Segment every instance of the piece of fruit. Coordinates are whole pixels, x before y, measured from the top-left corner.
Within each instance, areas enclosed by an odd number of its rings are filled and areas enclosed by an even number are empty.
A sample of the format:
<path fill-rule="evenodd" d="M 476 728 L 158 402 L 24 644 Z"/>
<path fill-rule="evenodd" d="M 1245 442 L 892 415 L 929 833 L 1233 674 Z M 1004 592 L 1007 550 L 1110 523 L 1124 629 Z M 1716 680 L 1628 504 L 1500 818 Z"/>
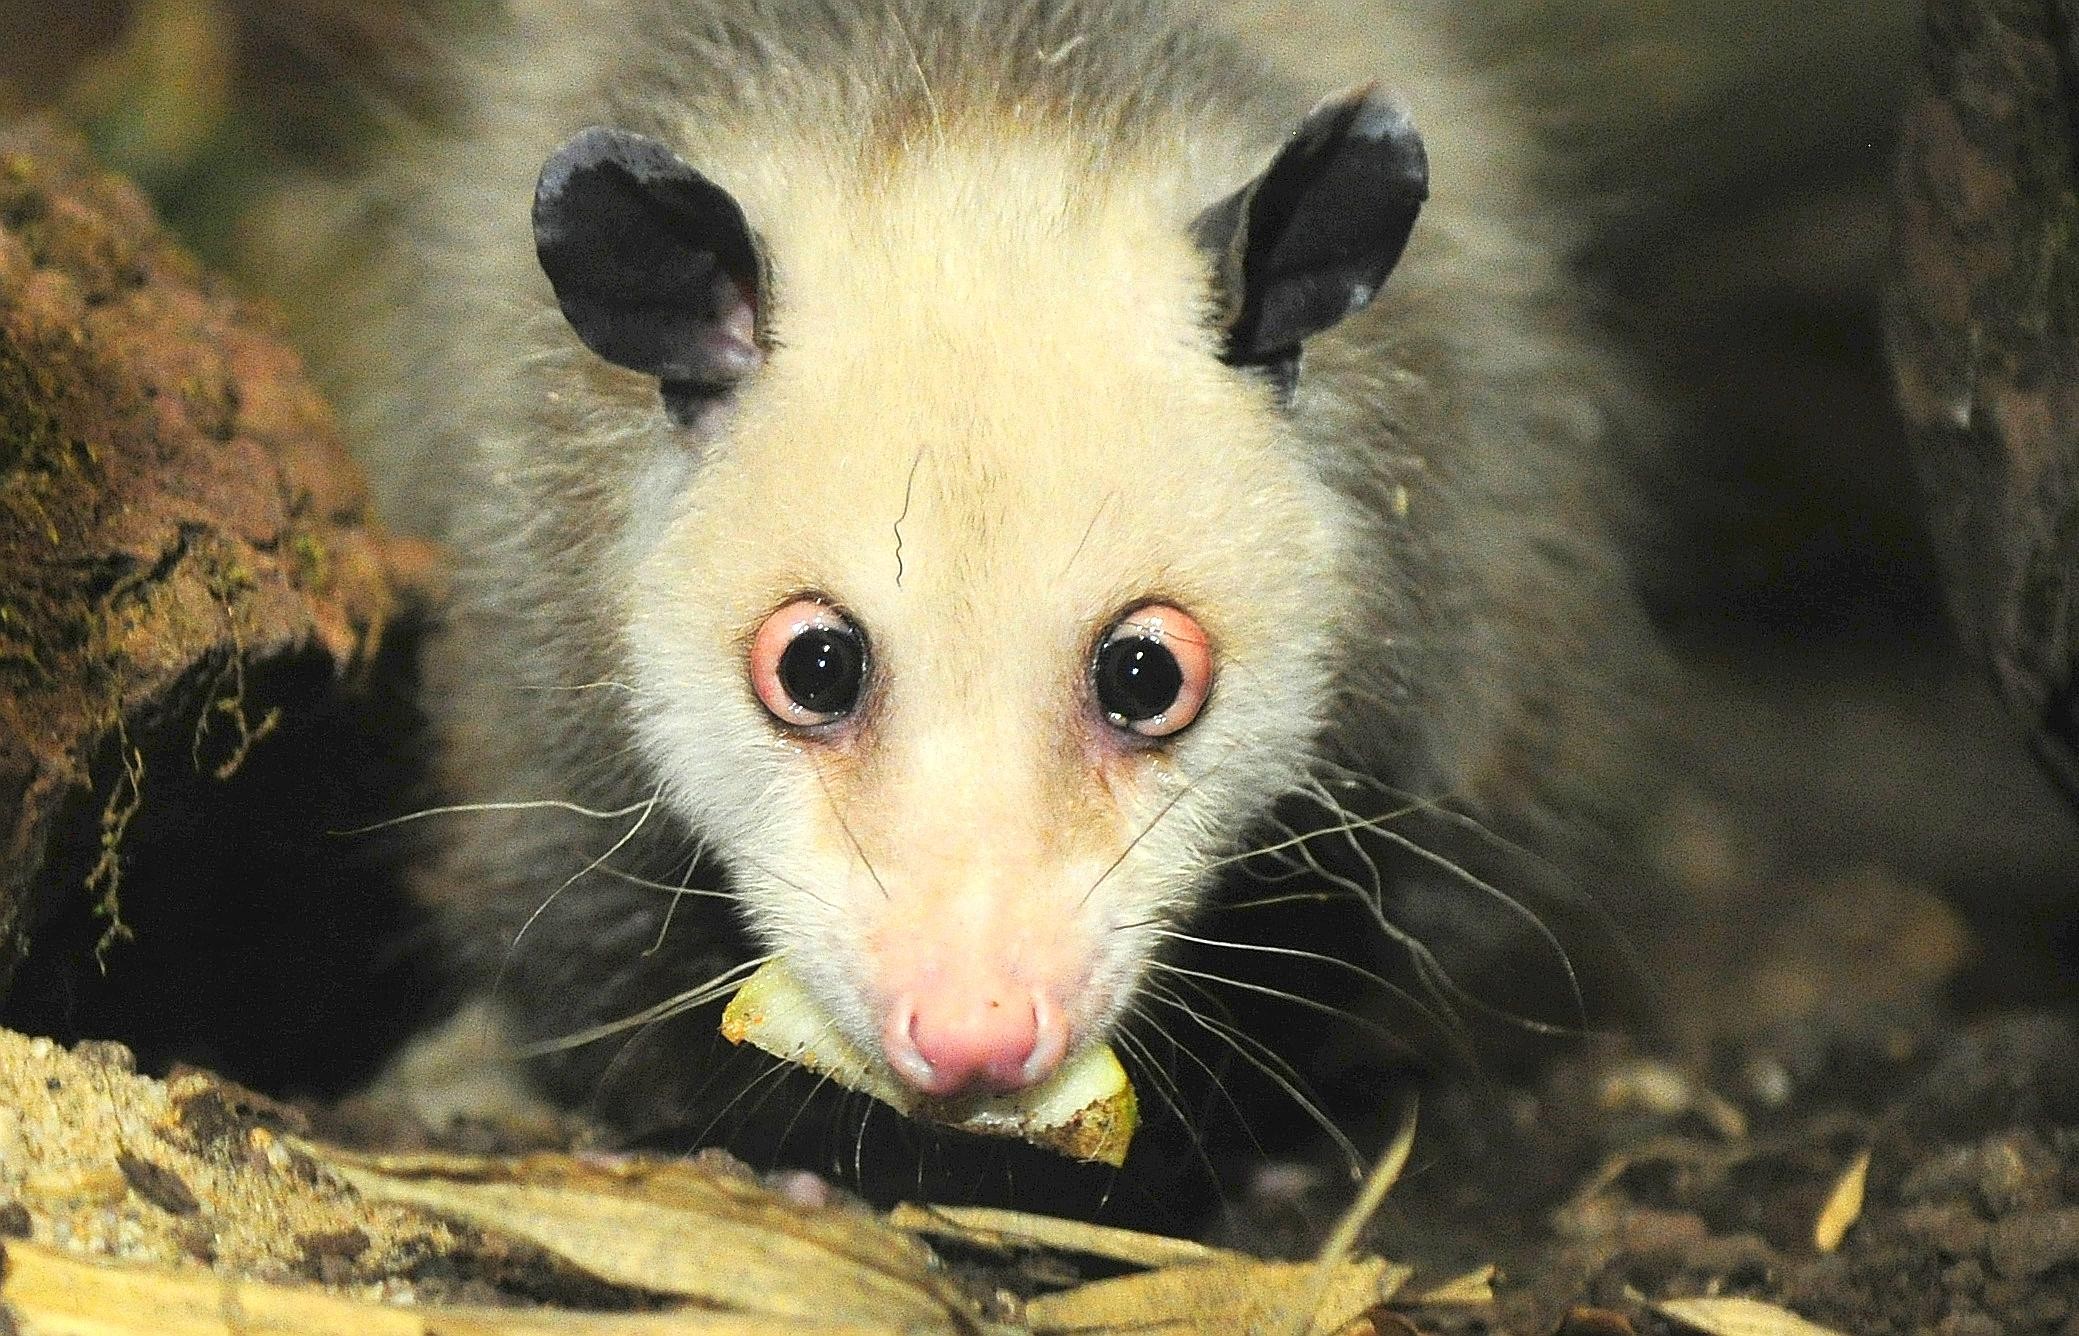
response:
<path fill-rule="evenodd" d="M 906 1115 L 980 1134 L 1015 1137 L 1077 1159 L 1121 1166 L 1137 1124 L 1137 1096 L 1111 1048 L 1086 1048 L 1045 1082 L 1018 1092 L 933 1099 L 904 1086 L 845 1039 L 781 960 L 772 960 L 755 972 L 736 993 L 722 1015 L 721 1032 L 731 1043 L 747 1043 L 883 1101 Z"/>

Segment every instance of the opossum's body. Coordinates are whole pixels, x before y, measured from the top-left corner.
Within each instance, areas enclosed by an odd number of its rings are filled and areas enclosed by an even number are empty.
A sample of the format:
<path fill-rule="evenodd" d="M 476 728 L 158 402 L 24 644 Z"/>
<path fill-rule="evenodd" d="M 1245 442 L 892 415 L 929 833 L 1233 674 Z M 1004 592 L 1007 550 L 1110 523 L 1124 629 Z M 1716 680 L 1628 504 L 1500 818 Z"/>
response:
<path fill-rule="evenodd" d="M 387 514 L 449 540 L 459 561 L 457 602 L 432 651 L 429 686 L 457 802 L 557 800 L 622 815 L 606 821 L 551 808 L 471 816 L 444 828 L 435 891 L 457 938 L 531 1038 L 627 1016 L 707 979 L 741 952 L 715 920 L 639 881 L 679 885 L 697 848 L 720 870 L 760 942 L 787 951 L 845 1029 L 869 1045 L 902 1029 L 888 1010 L 964 988 L 1031 990 L 1065 1045 L 1100 1041 L 1130 998 L 1163 924 L 1181 920 L 1278 799 L 1332 762 L 1413 794 L 1448 796 L 1516 832 L 1559 828 L 1608 792 L 1619 720 L 1653 662 L 1612 532 L 1625 484 L 1612 442 L 1629 395 L 1564 274 L 1564 210 L 1536 196 L 1517 112 L 1416 14 L 1386 3 L 1172 7 L 1149 0 L 894 1 L 644 0 L 610 6 L 525 2 L 473 55 L 457 131 L 410 148 L 390 204 L 395 283 L 363 355 L 358 420 Z M 763 250 L 757 368 L 696 411 L 667 412 L 657 380 L 602 362 L 569 329 L 539 268 L 527 208 L 545 159 L 587 125 L 655 139 L 736 200 Z M 1269 377 L 1221 362 L 1213 263 L 1192 239 L 1192 221 L 1261 171 L 1320 97 L 1373 80 L 1414 115 L 1428 147 L 1431 195 L 1379 298 L 1307 339 L 1287 404 Z M 1094 635 L 1150 599 L 1187 608 L 1220 656 L 1202 718 L 1154 751 L 1114 739 L 1077 694 Z M 745 680 L 744 657 L 761 617 L 808 591 L 865 625 L 878 692 L 847 742 L 776 729 Z M 619 1117 L 666 1120 L 705 1079 L 688 1055 L 650 1038 L 616 1075 Z M 598 1062 L 563 1069 L 570 1094 L 592 1090 Z"/>

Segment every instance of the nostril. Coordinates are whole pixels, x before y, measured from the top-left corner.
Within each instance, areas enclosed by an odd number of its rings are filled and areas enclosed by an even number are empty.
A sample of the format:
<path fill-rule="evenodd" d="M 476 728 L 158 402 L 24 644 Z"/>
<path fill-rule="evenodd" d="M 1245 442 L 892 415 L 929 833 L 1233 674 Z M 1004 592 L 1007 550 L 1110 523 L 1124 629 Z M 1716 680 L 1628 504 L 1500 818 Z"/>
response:
<path fill-rule="evenodd" d="M 923 1093 L 944 1097 L 977 1087 L 1006 1091 L 1022 1088 L 1050 1073 L 1059 1061 L 1058 1024 L 1042 1025 L 1043 1008 L 1034 995 L 1012 988 L 947 988 L 906 993 L 891 1010 L 882 1035 L 889 1063 L 897 1076 Z"/>
<path fill-rule="evenodd" d="M 883 1047 L 888 1063 L 900 1079 L 917 1089 L 930 1091 L 936 1076 L 934 1065 L 920 1050 L 917 1043 L 918 1010 L 913 997 L 906 995 L 897 999 L 891 1009 L 883 1033 Z"/>
<path fill-rule="evenodd" d="M 1067 1050 L 1067 1024 L 1044 990 L 1034 989 L 1031 995 L 1034 1040 L 1020 1070 L 1018 1084 L 1022 1086 L 1036 1084 L 1048 1078 L 1059 1068 Z"/>

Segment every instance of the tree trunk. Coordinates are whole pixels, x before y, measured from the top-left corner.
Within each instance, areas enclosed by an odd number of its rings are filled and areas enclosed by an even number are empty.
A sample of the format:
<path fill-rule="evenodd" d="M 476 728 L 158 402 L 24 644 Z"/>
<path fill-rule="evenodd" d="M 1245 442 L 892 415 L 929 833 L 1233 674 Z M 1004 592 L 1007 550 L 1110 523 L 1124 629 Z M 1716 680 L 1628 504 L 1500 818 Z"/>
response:
<path fill-rule="evenodd" d="M 1955 620 L 1969 648 L 1986 662 L 2006 700 L 2034 730 L 2040 753 L 2076 801 L 2079 796 L 2079 472 L 2079 44 L 2079 0 L 1929 0 L 1921 91 L 1907 113 L 1895 183 L 1897 237 L 1885 320 L 1896 394 L 1905 417 Z"/>

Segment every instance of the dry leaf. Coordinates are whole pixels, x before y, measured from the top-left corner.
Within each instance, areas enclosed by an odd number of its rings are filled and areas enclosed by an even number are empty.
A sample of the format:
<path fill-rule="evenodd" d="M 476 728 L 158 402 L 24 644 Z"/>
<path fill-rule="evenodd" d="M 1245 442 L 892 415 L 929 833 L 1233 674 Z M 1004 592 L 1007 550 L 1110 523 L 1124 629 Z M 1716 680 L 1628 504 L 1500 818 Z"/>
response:
<path fill-rule="evenodd" d="M 1395 1134 L 1320 1249 L 1312 1269 L 1312 1279 L 1297 1306 L 1286 1305 L 1292 1314 L 1290 1331 L 1304 1333 L 1314 1331 L 1325 1315 L 1339 1311 L 1331 1297 L 1359 1235 L 1372 1219 L 1404 1169 L 1411 1154 L 1418 1118 L 1418 1101 L 1412 1096 L 1404 1109 Z M 1396 1292 L 1412 1270 L 1402 1267 L 1392 1287 Z M 1356 1320 L 1355 1315 L 1327 1327 L 1330 1332 Z M 1377 1302 L 1383 1303 L 1391 1294 L 1382 1294 Z"/>
<path fill-rule="evenodd" d="M 594 1313 L 467 1306 L 406 1306 L 349 1298 L 313 1286 L 230 1279 L 205 1271 L 88 1261 L 31 1243 L 10 1240 L 1 1254 L 0 1315 L 34 1336 L 392 1336 L 898 1336 L 900 1329 L 888 1324 L 804 1323 L 801 1319 L 746 1316 L 711 1312 Z"/>
<path fill-rule="evenodd" d="M 1754 1299 L 1737 1297 L 1668 1300 L 1655 1305 L 1657 1311 L 1673 1320 L 1710 1336 L 1843 1336 L 1838 1332 L 1811 1322 L 1785 1309 Z"/>
<path fill-rule="evenodd" d="M 605 1281 L 700 1301 L 748 1314 L 919 1331 L 966 1331 L 981 1324 L 975 1303 L 938 1271 L 923 1245 L 872 1217 L 844 1211 L 803 1212 L 754 1183 L 695 1162 L 634 1158 L 603 1164 L 541 1155 L 518 1160 L 477 1160 L 454 1156 L 364 1156 L 308 1144 L 303 1148 L 369 1199 L 415 1206 L 532 1244 Z"/>
<path fill-rule="evenodd" d="M 1704 1119 L 1720 1137 L 1731 1142 L 1744 1139 L 1749 1131 L 1746 1116 L 1736 1105 L 1703 1086 L 1672 1064 L 1653 1058 L 1637 1058 L 1612 1065 L 1605 1074 L 1598 1094 L 1601 1105 L 1609 1111 L 1638 1111 L 1666 1120 L 1690 1112 Z"/>
<path fill-rule="evenodd" d="M 1628 1317 L 1618 1311 L 1588 1306 L 1576 1306 L 1566 1314 L 1554 1336 L 1637 1336 L 1636 1329 Z"/>
<path fill-rule="evenodd" d="M 1812 1237 L 1815 1248 L 1822 1253 L 1830 1253 L 1838 1249 L 1848 1231 L 1860 1216 L 1864 1203 L 1871 1152 L 1867 1148 L 1859 1154 L 1838 1179 L 1816 1219 Z"/>
<path fill-rule="evenodd" d="M 1495 1301 L 1493 1282 L 1498 1270 L 1494 1265 L 1489 1264 L 1445 1281 L 1405 1301 L 1408 1306 L 1477 1306 L 1491 1304 Z"/>
<path fill-rule="evenodd" d="M 1035 1333 L 1086 1333 L 1094 1331 L 1169 1330 L 1262 1334 L 1266 1336 L 1328 1336 L 1359 1320 L 1369 1309 L 1394 1297 L 1411 1269 L 1375 1257 L 1335 1264 L 1324 1275 L 1316 1262 L 1235 1261 L 1192 1264 L 1093 1282 L 1060 1293 L 1034 1298 L 1026 1306 L 1026 1319 Z"/>
<path fill-rule="evenodd" d="M 1375 1310 L 1342 1332 L 1337 1336 L 1424 1336 L 1423 1332 L 1407 1317 L 1399 1313 Z"/>
<path fill-rule="evenodd" d="M 1109 1259 L 1151 1269 L 1167 1266 L 1254 1260 L 1242 1254 L 1182 1239 L 1010 1210 L 901 1203 L 888 1213 L 888 1222 L 896 1228 L 959 1241 L 966 1244 L 1002 1252 L 1020 1249 L 1050 1249 Z"/>

